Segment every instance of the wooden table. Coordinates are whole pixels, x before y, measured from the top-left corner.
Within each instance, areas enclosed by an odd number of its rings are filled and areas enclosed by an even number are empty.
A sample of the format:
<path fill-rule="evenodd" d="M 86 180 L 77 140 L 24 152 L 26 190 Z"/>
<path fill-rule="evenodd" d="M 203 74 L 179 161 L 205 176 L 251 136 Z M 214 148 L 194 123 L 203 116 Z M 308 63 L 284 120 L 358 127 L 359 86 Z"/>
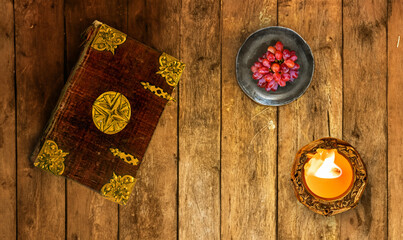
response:
<path fill-rule="evenodd" d="M 402 70 L 403 66 L 403 17 L 403 1 L 374 1 L 278 0 L 217 1 L 197 0 L 149 0 L 145 1 L 109 0 L 35 0 L 2 0 L 0 6 L 0 110 L 0 239 L 190 239 L 403 239 L 402 194 L 403 172 L 403 109 L 400 104 L 403 90 Z M 178 57 L 186 63 L 187 67 L 176 93 L 177 103 L 168 104 L 145 157 L 131 201 L 122 208 L 74 182 L 56 177 L 34 168 L 28 159 L 56 102 L 63 85 L 79 54 L 80 35 L 95 18 L 128 33 L 138 40 Z M 275 25 L 289 27 L 301 34 L 312 48 L 316 63 L 312 85 L 301 98 L 284 107 L 266 107 L 254 103 L 238 87 L 235 76 L 235 57 L 238 49 L 248 35 L 260 28 Z M 367 166 L 370 181 L 358 207 L 345 213 L 327 218 L 311 212 L 296 200 L 290 180 L 291 165 L 296 151 L 310 141 L 326 136 L 344 139 L 357 148 Z"/>

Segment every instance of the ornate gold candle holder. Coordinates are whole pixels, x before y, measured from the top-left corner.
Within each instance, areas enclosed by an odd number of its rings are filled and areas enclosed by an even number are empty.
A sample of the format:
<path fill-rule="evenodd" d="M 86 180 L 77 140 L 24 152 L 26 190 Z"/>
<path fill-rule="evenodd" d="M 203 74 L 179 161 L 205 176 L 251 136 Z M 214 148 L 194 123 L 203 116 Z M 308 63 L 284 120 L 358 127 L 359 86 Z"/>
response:
<path fill-rule="evenodd" d="M 358 203 L 367 184 L 367 174 L 365 166 L 358 152 L 347 142 L 334 138 L 327 137 L 312 142 L 300 149 L 296 155 L 291 174 L 291 179 L 293 183 L 296 197 L 300 202 L 311 210 L 319 214 L 326 216 L 334 215 L 348 210 L 355 207 Z M 335 198 L 323 198 L 312 192 L 308 186 L 305 179 L 305 172 L 304 165 L 316 154 L 318 149 L 322 149 L 327 150 L 336 149 L 338 154 L 344 157 L 351 164 L 352 170 L 352 182 L 347 191 Z"/>

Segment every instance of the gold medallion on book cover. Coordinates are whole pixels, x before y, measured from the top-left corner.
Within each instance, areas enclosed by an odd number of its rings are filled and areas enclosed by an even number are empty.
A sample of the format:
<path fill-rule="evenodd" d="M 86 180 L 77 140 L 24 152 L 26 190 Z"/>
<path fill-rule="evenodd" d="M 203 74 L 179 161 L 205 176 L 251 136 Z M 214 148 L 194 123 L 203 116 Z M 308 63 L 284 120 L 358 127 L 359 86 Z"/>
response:
<path fill-rule="evenodd" d="M 93 121 L 95 125 L 98 129 L 104 133 L 109 134 L 114 134 L 119 132 L 125 128 L 129 121 L 131 116 L 131 108 L 130 104 L 128 100 L 123 94 L 116 92 L 112 91 L 108 91 L 100 95 L 95 101 L 92 108 L 92 115 Z"/>

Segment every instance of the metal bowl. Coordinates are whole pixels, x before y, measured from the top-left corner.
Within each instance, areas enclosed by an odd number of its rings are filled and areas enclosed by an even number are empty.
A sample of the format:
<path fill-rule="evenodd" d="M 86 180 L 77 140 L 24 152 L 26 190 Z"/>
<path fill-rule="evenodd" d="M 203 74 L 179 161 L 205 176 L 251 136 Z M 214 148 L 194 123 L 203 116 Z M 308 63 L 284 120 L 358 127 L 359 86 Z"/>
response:
<path fill-rule="evenodd" d="M 240 48 L 237 55 L 236 62 L 236 72 L 237 80 L 239 85 L 246 95 L 259 104 L 271 106 L 278 106 L 287 104 L 297 99 L 302 96 L 309 86 L 311 82 L 314 70 L 314 60 L 312 52 L 309 46 L 303 38 L 293 30 L 283 27 L 274 26 L 260 29 L 249 36 Z M 268 46 L 275 45 L 276 41 L 280 41 L 284 44 L 284 48 L 295 51 L 298 58 L 296 63 L 300 64 L 299 77 L 292 82 L 288 82 L 285 87 L 278 87 L 277 91 L 266 92 L 264 88 L 257 87 L 257 81 L 252 78 L 251 66 L 267 51 Z"/>

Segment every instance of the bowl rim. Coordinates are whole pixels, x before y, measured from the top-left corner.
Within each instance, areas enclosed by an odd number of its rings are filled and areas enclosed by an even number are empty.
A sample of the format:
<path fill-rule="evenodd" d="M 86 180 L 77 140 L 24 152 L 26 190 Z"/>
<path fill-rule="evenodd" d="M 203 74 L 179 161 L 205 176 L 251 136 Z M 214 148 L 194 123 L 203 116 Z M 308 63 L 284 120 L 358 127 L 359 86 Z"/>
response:
<path fill-rule="evenodd" d="M 304 38 L 295 31 L 289 28 L 281 26 L 270 26 L 268 27 L 260 28 L 249 35 L 242 44 L 238 50 L 236 57 L 235 64 L 236 76 L 237 82 L 240 87 L 244 93 L 245 94 L 252 100 L 257 103 L 261 105 L 268 106 L 281 106 L 286 105 L 300 98 L 307 90 L 310 87 L 315 69 L 315 59 L 312 51 L 311 48 Z M 285 31 L 289 31 L 296 35 L 298 37 L 305 43 L 308 48 L 310 55 L 312 55 L 312 71 L 309 78 L 308 84 L 300 91 L 298 95 L 289 100 L 279 103 L 265 104 L 256 100 L 252 96 L 248 94 L 245 87 L 240 84 L 239 73 L 238 67 L 239 63 L 238 64 L 239 55 L 246 43 L 252 36 L 262 31 L 265 31 L 270 29 L 277 29 Z"/>

